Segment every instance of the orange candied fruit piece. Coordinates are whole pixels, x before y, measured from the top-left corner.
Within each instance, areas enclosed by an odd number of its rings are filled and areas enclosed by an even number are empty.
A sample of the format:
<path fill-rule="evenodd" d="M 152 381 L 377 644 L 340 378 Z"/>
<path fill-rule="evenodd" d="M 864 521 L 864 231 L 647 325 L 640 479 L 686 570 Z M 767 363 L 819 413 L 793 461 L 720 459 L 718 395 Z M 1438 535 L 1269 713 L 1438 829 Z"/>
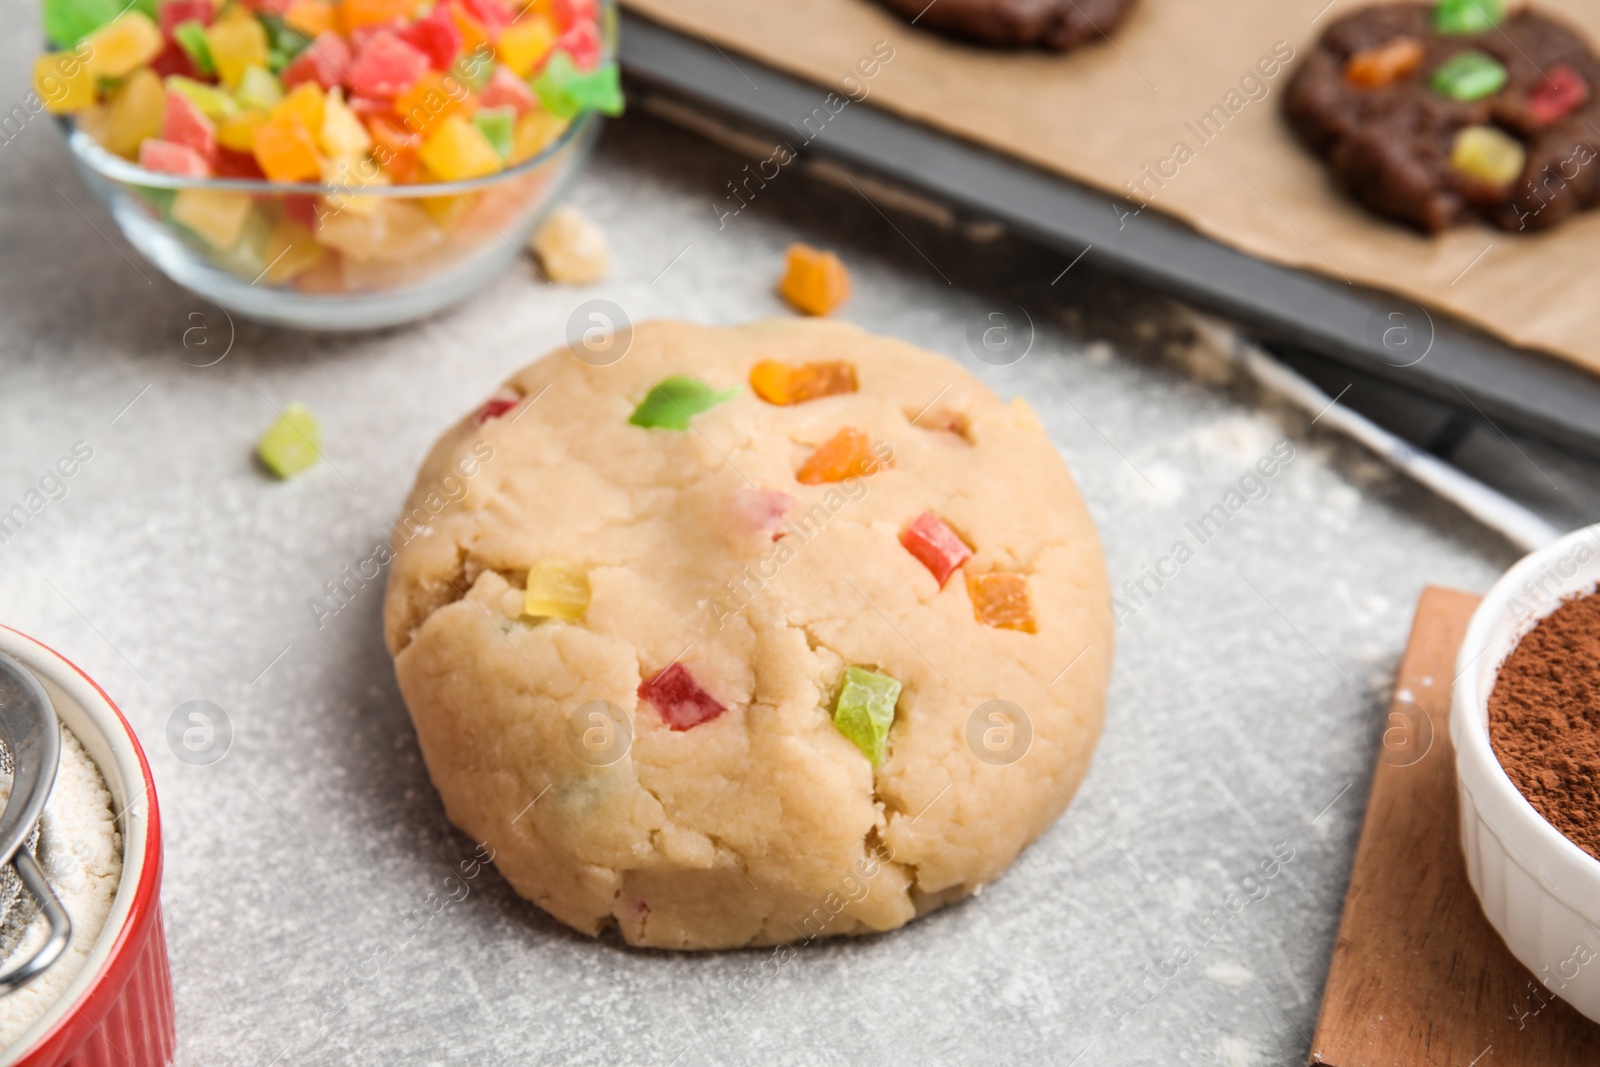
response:
<path fill-rule="evenodd" d="M 749 379 L 752 390 L 763 400 L 774 405 L 792 405 L 827 396 L 857 392 L 858 386 L 854 364 L 844 361 L 819 361 L 793 366 L 772 360 L 762 360 L 752 368 Z"/>
<path fill-rule="evenodd" d="M 843 303 L 850 293 L 850 280 L 848 272 L 837 256 L 798 242 L 787 250 L 785 274 L 780 285 L 780 294 L 801 313 L 817 316 L 827 315 Z"/>
<path fill-rule="evenodd" d="M 1036 622 L 1029 599 L 1025 575 L 1006 572 L 967 575 L 967 586 L 975 617 L 981 623 L 990 627 L 1015 630 L 1031 634 L 1037 632 Z"/>
<path fill-rule="evenodd" d="M 1365 88 L 1381 88 L 1392 84 L 1410 75 L 1419 67 L 1424 56 L 1424 47 L 1419 40 L 1409 37 L 1398 37 L 1383 44 L 1357 52 L 1347 61 L 1344 72 L 1347 80 L 1353 84 Z"/>
<path fill-rule="evenodd" d="M 847 427 L 842 429 L 820 447 L 809 457 L 796 475 L 797 482 L 810 485 L 839 482 L 854 476 L 867 476 L 884 466 L 873 451 L 871 441 L 867 434 L 857 429 Z"/>

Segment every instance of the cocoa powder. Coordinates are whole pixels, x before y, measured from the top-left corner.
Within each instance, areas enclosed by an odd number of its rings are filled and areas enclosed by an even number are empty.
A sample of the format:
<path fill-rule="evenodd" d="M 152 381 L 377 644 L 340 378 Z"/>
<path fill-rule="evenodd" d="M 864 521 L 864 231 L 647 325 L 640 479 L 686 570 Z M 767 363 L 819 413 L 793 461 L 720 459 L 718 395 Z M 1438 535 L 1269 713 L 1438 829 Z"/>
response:
<path fill-rule="evenodd" d="M 1526 634 L 1502 665 L 1487 706 L 1491 745 L 1511 780 L 1547 821 L 1586 852 L 1600 860 L 1600 594 L 1568 599 Z"/>

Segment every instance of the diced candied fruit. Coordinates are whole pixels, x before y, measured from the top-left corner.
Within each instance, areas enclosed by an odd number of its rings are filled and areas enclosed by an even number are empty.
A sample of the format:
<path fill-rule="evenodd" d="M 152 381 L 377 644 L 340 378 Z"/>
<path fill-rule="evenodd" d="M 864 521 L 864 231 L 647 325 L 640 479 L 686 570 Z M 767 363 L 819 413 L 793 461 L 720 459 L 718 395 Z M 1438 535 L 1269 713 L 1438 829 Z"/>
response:
<path fill-rule="evenodd" d="M 470 122 L 457 114 L 448 118 L 426 139 L 419 153 L 422 163 L 433 173 L 445 181 L 463 181 L 493 173 L 501 169 L 503 161 L 483 133 Z"/>
<path fill-rule="evenodd" d="M 1521 176 L 1526 162 L 1526 152 L 1521 143 L 1500 129 L 1491 126 L 1475 125 L 1463 128 L 1455 137 L 1450 158 L 1451 167 L 1460 174 L 1491 186 L 1508 186 Z"/>
<path fill-rule="evenodd" d="M 189 177 L 205 177 L 211 172 L 206 159 L 189 146 L 160 139 L 146 139 L 140 143 L 138 161 L 140 166 L 151 171 Z"/>
<path fill-rule="evenodd" d="M 188 54 L 175 40 L 167 39 L 161 51 L 146 67 L 163 79 L 174 76 L 197 79 L 210 76 L 201 72 L 196 66 Z"/>
<path fill-rule="evenodd" d="M 162 32 L 170 36 L 176 27 L 191 21 L 198 22 L 202 27 L 207 26 L 213 21 L 216 10 L 210 0 L 166 0 L 158 7 L 157 21 Z"/>
<path fill-rule="evenodd" d="M 1353 84 L 1365 88 L 1382 88 L 1406 78 L 1419 67 L 1424 56 L 1424 48 L 1420 40 L 1410 37 L 1397 37 L 1383 44 L 1357 52 L 1347 61 L 1344 71 L 1346 79 Z"/>
<path fill-rule="evenodd" d="M 857 746 L 874 767 L 881 765 L 885 757 L 887 738 L 893 723 L 902 683 L 890 676 L 854 666 L 845 668 L 833 712 L 833 721 L 839 732 Z"/>
<path fill-rule="evenodd" d="M 106 133 L 106 147 L 111 151 L 130 158 L 136 156 L 139 143 L 146 138 L 159 136 L 164 117 L 165 95 L 160 79 L 149 69 L 136 70 L 125 80 L 112 98 Z"/>
<path fill-rule="evenodd" d="M 508 162 L 514 164 L 533 158 L 557 141 L 569 126 L 569 121 L 557 118 L 539 109 L 532 109 L 521 116 L 514 133 L 512 154 Z"/>
<path fill-rule="evenodd" d="M 496 67 L 489 81 L 480 95 L 480 103 L 483 108 L 511 107 L 519 117 L 535 106 L 536 98 L 528 84 L 512 72 L 508 67 L 502 65 Z"/>
<path fill-rule="evenodd" d="M 223 148 L 236 152 L 250 153 L 253 157 L 256 130 L 267 121 L 267 113 L 261 110 L 252 110 L 242 112 L 224 120 L 218 125 L 218 142 Z"/>
<path fill-rule="evenodd" d="M 750 381 L 753 391 L 764 400 L 775 405 L 792 405 L 823 397 L 856 392 L 858 387 L 854 364 L 847 361 L 815 361 L 794 366 L 771 360 L 762 360 L 751 369 Z"/>
<path fill-rule="evenodd" d="M 260 180 L 266 178 L 251 152 L 237 151 L 221 146 L 219 141 L 219 147 L 212 162 L 213 174 L 218 177 L 254 180 Z"/>
<path fill-rule="evenodd" d="M 182 77 L 169 77 L 164 83 L 167 91 L 182 94 L 194 103 L 204 115 L 214 122 L 220 122 L 239 114 L 238 105 L 228 93 L 213 85 Z"/>
<path fill-rule="evenodd" d="M 843 481 L 848 478 L 866 476 L 876 472 L 882 464 L 874 452 L 871 441 L 867 434 L 857 429 L 845 427 L 816 449 L 796 474 L 796 480 L 802 484 L 819 484 Z"/>
<path fill-rule="evenodd" d="M 442 4 L 435 7 L 426 18 L 420 19 L 401 31 L 402 39 L 426 55 L 432 68 L 437 71 L 447 70 L 460 52 L 463 40 L 461 32 L 451 17 L 447 6 Z"/>
<path fill-rule="evenodd" d="M 500 418 L 515 408 L 519 402 L 520 398 L 515 396 L 496 396 L 485 402 L 474 415 L 474 424 L 481 425 L 488 421 Z"/>
<path fill-rule="evenodd" d="M 473 93 L 481 92 L 491 77 L 494 67 L 493 54 L 486 43 L 471 51 L 464 53 L 453 62 L 446 73 Z"/>
<path fill-rule="evenodd" d="M 196 233 L 215 249 L 231 248 L 238 240 L 252 205 L 251 198 L 246 194 L 203 188 L 186 188 L 178 191 L 171 209 L 172 218 Z"/>
<path fill-rule="evenodd" d="M 374 140 L 372 155 L 374 161 L 394 182 L 406 182 L 411 180 L 419 170 L 418 149 L 422 140 L 417 134 L 386 118 L 375 118 L 368 121 L 368 129 Z"/>
<path fill-rule="evenodd" d="M 44 0 L 42 7 L 43 27 L 48 38 L 58 46 L 70 48 L 99 28 L 109 23 L 122 12 L 124 5 L 116 0 Z"/>
<path fill-rule="evenodd" d="M 502 108 L 484 108 L 477 111 L 472 118 L 473 124 L 485 137 L 503 161 L 509 156 L 512 148 L 515 117 L 515 112 L 511 107 Z"/>
<path fill-rule="evenodd" d="M 246 69 L 234 93 L 234 98 L 239 107 L 248 110 L 269 111 L 282 101 L 283 97 L 282 89 L 277 79 L 263 67 L 251 67 Z"/>
<path fill-rule="evenodd" d="M 784 536 L 784 516 L 796 501 L 792 496 L 779 490 L 746 487 L 732 493 L 729 504 L 730 517 L 737 527 L 752 530 L 775 541 Z"/>
<path fill-rule="evenodd" d="M 203 24 L 196 19 L 179 24 L 170 35 L 185 54 L 194 70 L 201 75 L 210 76 L 214 74 L 215 70 Z"/>
<path fill-rule="evenodd" d="M 96 102 L 96 77 L 82 57 L 72 51 L 42 55 L 36 60 L 34 70 L 34 91 L 47 109 L 53 113 L 70 113 L 90 107 Z"/>
<path fill-rule="evenodd" d="M 1500 0 L 1440 0 L 1434 11 L 1434 25 L 1439 32 L 1449 35 L 1464 35 L 1480 33 L 1496 26 L 1503 20 L 1504 11 Z"/>
<path fill-rule="evenodd" d="M 304 35 L 314 39 L 334 29 L 336 20 L 334 5 L 328 0 L 291 0 L 284 12 L 284 19 L 287 24 Z"/>
<path fill-rule="evenodd" d="M 727 708 L 702 688 L 682 663 L 674 663 L 637 687 L 637 697 L 655 707 L 666 725 L 674 731 L 685 731 L 715 719 L 725 713 Z"/>
<path fill-rule="evenodd" d="M 554 210 L 533 234 L 530 243 L 548 280 L 560 285 L 590 285 L 603 280 L 609 272 L 610 264 L 609 252 L 603 232 L 574 206 L 565 205 Z"/>
<path fill-rule="evenodd" d="M 343 160 L 364 156 L 371 148 L 373 141 L 366 127 L 345 103 L 340 90 L 336 88 L 328 94 L 324 104 L 323 120 L 317 139 L 322 151 L 330 157 Z"/>
<path fill-rule="evenodd" d="M 263 254 L 267 264 L 261 277 L 268 285 L 282 285 L 318 264 L 327 254 L 307 226 L 287 215 L 278 219 L 268 236 Z"/>
<path fill-rule="evenodd" d="M 591 591 L 587 571 L 578 564 L 561 560 L 540 560 L 529 569 L 524 595 L 523 614 L 533 617 L 552 618 L 568 622 L 575 622 L 581 620 L 590 603 Z"/>
<path fill-rule="evenodd" d="M 338 0 L 337 15 L 341 30 L 347 35 L 363 27 L 387 24 L 410 15 L 414 6 L 414 0 Z"/>
<path fill-rule="evenodd" d="M 508 26 L 512 23 L 516 16 L 509 6 L 499 0 L 457 0 L 463 9 L 481 25 L 485 28 L 491 38 L 496 37 Z"/>
<path fill-rule="evenodd" d="M 320 34 L 283 69 L 279 77 L 285 89 L 291 89 L 303 83 L 315 83 L 325 90 L 330 90 L 342 84 L 345 72 L 353 61 L 352 53 L 344 39 L 330 30 Z"/>
<path fill-rule="evenodd" d="M 942 588 L 951 574 L 973 555 L 971 549 L 941 518 L 930 511 L 918 516 L 900 535 L 900 543 L 927 568 Z"/>
<path fill-rule="evenodd" d="M 422 207 L 404 200 L 378 200 L 369 213 L 347 210 L 326 212 L 320 219 L 317 234 L 320 241 L 342 253 L 348 260 L 360 263 L 400 263 L 422 255 L 442 241 L 444 235 Z"/>
<path fill-rule="evenodd" d="M 462 49 L 467 54 L 478 53 L 480 49 L 487 50 L 492 47 L 492 40 L 488 29 L 477 19 L 457 0 L 448 0 L 448 12 L 452 21 L 462 36 Z"/>
<path fill-rule="evenodd" d="M 613 115 L 620 114 L 624 103 L 618 69 L 612 65 L 590 71 L 581 71 L 566 52 L 558 49 L 548 61 L 533 83 L 533 88 L 543 108 L 557 117 L 569 119 L 589 108 Z"/>
<path fill-rule="evenodd" d="M 96 76 L 120 79 L 153 60 L 163 49 L 165 41 L 157 25 L 148 17 L 136 10 L 128 10 L 84 39 L 84 60 Z"/>
<path fill-rule="evenodd" d="M 374 34 L 361 49 L 347 71 L 348 83 L 354 92 L 373 97 L 394 97 L 416 81 L 429 67 L 428 56 L 402 40 L 390 30 L 384 29 Z"/>
<path fill-rule="evenodd" d="M 226 86 L 233 88 L 239 86 L 248 70 L 252 68 L 266 68 L 269 56 L 269 47 L 265 30 L 257 20 L 248 17 L 227 19 L 214 23 L 206 30 L 207 41 L 218 78 Z"/>
<path fill-rule="evenodd" d="M 1539 124 L 1548 125 L 1569 114 L 1589 100 L 1590 90 L 1584 78 L 1571 67 L 1565 64 L 1557 64 L 1544 71 L 1543 80 L 1530 92 L 1528 100 L 1529 115 Z"/>
<path fill-rule="evenodd" d="M 278 103 L 269 109 L 269 117 L 276 119 L 286 116 L 294 116 L 308 131 L 320 131 L 323 121 L 325 109 L 325 96 L 320 86 L 314 82 L 306 82 L 297 86 Z"/>
<path fill-rule="evenodd" d="M 596 69 L 600 61 L 603 49 L 603 42 L 598 26 L 592 21 L 577 22 L 566 29 L 556 43 L 556 50 L 570 56 L 578 70 L 589 71 Z"/>
<path fill-rule="evenodd" d="M 551 52 L 559 35 L 559 31 L 550 17 L 541 13 L 528 13 L 502 31 L 495 44 L 495 50 L 501 62 L 519 78 L 526 78 L 536 70 Z"/>
<path fill-rule="evenodd" d="M 320 428 L 315 418 L 303 404 L 296 402 L 286 406 L 278 417 L 259 439 L 256 451 L 262 463 L 279 478 L 287 479 L 313 466 L 320 456 Z"/>
<path fill-rule="evenodd" d="M 255 129 L 253 147 L 254 155 L 263 172 L 273 181 L 293 182 L 319 180 L 321 173 L 321 162 L 314 137 L 299 116 L 294 114 L 281 114 L 269 118 Z"/>
<path fill-rule="evenodd" d="M 434 197 L 425 197 L 420 200 L 422 208 L 440 229 L 447 231 L 454 228 L 464 214 L 471 201 L 470 195 L 446 195 Z"/>
<path fill-rule="evenodd" d="M 1015 630 L 1031 634 L 1036 632 L 1037 628 L 1028 593 L 1025 575 L 1006 572 L 994 572 L 979 575 L 967 574 L 967 587 L 976 620 L 990 627 Z"/>
<path fill-rule="evenodd" d="M 1478 100 L 1496 93 L 1507 83 L 1506 68 L 1486 52 L 1471 50 L 1455 55 L 1436 70 L 1431 81 L 1432 88 L 1441 95 L 1460 101 L 1468 102 Z"/>
<path fill-rule="evenodd" d="M 829 314 L 848 298 L 850 291 L 850 280 L 847 270 L 837 256 L 801 243 L 790 245 L 786 257 L 786 270 L 780 286 L 780 293 L 794 308 L 807 315 L 820 316 Z"/>
<path fill-rule="evenodd" d="M 430 69 L 421 75 L 414 83 L 396 97 L 394 108 L 402 123 L 421 137 L 426 138 L 453 116 L 470 117 L 474 110 L 474 101 L 462 86 L 448 75 Z"/>
<path fill-rule="evenodd" d="M 165 141 L 186 146 L 207 161 L 215 154 L 217 147 L 217 136 L 216 125 L 203 112 L 190 96 L 169 87 L 166 97 L 161 138 Z"/>
<path fill-rule="evenodd" d="M 692 417 L 733 398 L 739 391 L 735 388 L 718 392 L 702 380 L 687 376 L 670 376 L 655 385 L 635 409 L 628 421 L 632 425 L 649 428 L 660 428 L 681 431 L 689 429 Z"/>

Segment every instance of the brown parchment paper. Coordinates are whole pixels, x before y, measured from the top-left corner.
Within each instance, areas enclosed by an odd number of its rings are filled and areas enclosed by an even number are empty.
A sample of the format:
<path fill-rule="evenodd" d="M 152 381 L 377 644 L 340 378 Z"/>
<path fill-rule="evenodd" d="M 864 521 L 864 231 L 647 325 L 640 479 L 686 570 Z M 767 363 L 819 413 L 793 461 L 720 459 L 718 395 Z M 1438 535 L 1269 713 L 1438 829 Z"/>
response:
<path fill-rule="evenodd" d="M 1151 207 L 1178 217 L 1223 243 L 1268 260 L 1399 293 L 1472 322 L 1514 344 L 1543 349 L 1600 373 L 1600 212 L 1590 212 L 1541 235 L 1508 234 L 1478 225 L 1427 238 L 1368 214 L 1342 197 L 1318 162 L 1293 137 L 1278 112 L 1288 79 L 1330 21 L 1364 5 L 1358 0 L 1143 0 L 1114 37 L 1063 56 L 1034 52 L 998 52 L 951 42 L 909 25 L 867 0 L 623 0 L 642 14 L 723 47 L 734 64 L 740 52 L 840 92 L 863 84 L 871 103 L 1106 190 L 1126 194 L 1126 182 L 1142 184 Z M 1540 0 L 1539 9 L 1568 20 L 1600 42 L 1600 4 L 1592 0 Z M 878 42 L 887 42 L 894 55 L 869 81 L 856 68 Z M 1275 50 L 1294 57 L 1269 80 L 1257 65 Z M 1220 104 L 1229 118 L 1201 129 L 1200 119 Z M 1174 155 L 1181 141 L 1192 156 L 1180 164 Z M 1169 178 L 1147 179 L 1165 160 Z"/>

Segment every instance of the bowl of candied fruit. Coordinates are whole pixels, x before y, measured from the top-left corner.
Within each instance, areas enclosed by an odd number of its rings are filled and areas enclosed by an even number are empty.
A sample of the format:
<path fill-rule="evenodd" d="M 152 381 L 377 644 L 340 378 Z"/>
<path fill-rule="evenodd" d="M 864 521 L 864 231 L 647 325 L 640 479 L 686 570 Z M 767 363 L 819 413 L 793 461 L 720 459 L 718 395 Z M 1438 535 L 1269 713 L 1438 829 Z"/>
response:
<path fill-rule="evenodd" d="M 621 113 L 623 99 L 614 55 L 615 11 L 606 0 L 44 0 L 44 27 L 51 48 L 35 62 L 34 85 L 42 104 L 59 117 L 76 164 L 132 245 L 176 282 L 219 305 L 254 319 L 310 329 L 367 329 L 421 318 L 472 294 L 505 267 L 581 167 L 604 115 Z"/>

